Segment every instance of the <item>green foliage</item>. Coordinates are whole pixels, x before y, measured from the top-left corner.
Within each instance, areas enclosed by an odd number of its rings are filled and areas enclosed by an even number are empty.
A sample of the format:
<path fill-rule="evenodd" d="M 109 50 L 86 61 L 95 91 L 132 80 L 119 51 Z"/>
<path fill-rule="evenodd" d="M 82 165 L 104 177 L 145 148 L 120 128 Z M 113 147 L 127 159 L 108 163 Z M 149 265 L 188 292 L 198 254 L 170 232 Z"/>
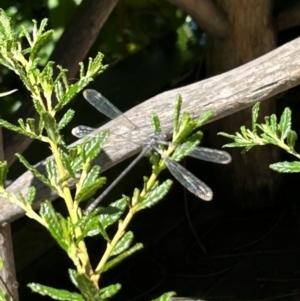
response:
<path fill-rule="evenodd" d="M 138 243 L 136 244 L 130 248 L 124 251 L 116 257 L 107 262 L 103 267 L 95 269 L 97 273 L 101 273 L 106 271 L 110 269 L 115 266 L 134 253 L 142 249 L 143 247 L 144 246 L 140 243 Z"/>
<path fill-rule="evenodd" d="M 86 274 L 77 273 L 76 278 L 76 280 L 78 287 L 80 290 L 84 298 L 84 300 L 95 301 L 102 301 L 101 296 L 101 291 L 95 287 L 94 283 L 91 280 Z"/>
<path fill-rule="evenodd" d="M 55 211 L 51 203 L 47 201 L 46 201 L 41 204 L 40 209 L 40 215 L 46 223 L 48 230 L 55 240 L 57 241 L 61 248 L 68 252 L 71 243 L 72 243 L 70 235 L 70 232 L 66 231 L 67 224 L 67 220 L 60 215 L 60 214 Z"/>
<path fill-rule="evenodd" d="M 171 300 L 172 297 L 176 296 L 176 293 L 174 292 L 167 292 L 169 293 L 165 293 L 161 296 L 160 297 L 153 300 L 151 301 L 166 301 Z"/>
<path fill-rule="evenodd" d="M 97 157 L 109 135 L 109 131 L 103 131 L 96 136 L 85 140 L 82 144 L 71 148 L 66 147 L 61 131 L 73 118 L 74 111 L 69 109 L 59 121 L 57 115 L 84 87 L 107 68 L 102 65 L 103 54 L 99 53 L 95 59 L 90 59 L 87 68 L 80 64 L 80 75 L 78 80 L 72 84 L 68 83 L 66 70 L 59 66 L 59 75 L 53 79 L 55 62 L 47 62 L 43 68 L 39 67 L 41 60 L 40 54 L 43 48 L 52 38 L 52 30 L 46 30 L 46 19 L 39 24 L 33 21 L 32 32 L 24 27 L 20 35 L 13 30 L 9 19 L 0 8 L 0 63 L 17 74 L 31 95 L 34 108 L 39 116 L 39 124 L 32 117 L 26 120 L 20 119 L 16 126 L 0 118 L 0 124 L 8 129 L 48 144 L 54 155 L 46 160 L 46 175 L 42 174 L 21 155 L 17 154 L 18 158 L 33 175 L 55 192 L 64 200 L 68 213 L 66 217 L 57 212 L 49 200 L 42 201 L 38 214 L 32 207 L 37 189 L 30 187 L 26 197 L 20 193 L 9 193 L 4 188 L 7 171 L 7 162 L 0 162 L 0 195 L 21 207 L 27 216 L 34 219 L 47 229 L 56 242 L 68 255 L 76 268 L 69 271 L 69 276 L 79 293 L 48 287 L 40 284 L 32 283 L 28 285 L 33 291 L 56 300 L 107 300 L 120 290 L 120 284 L 116 284 L 100 289 L 98 283 L 101 275 L 124 260 L 129 256 L 143 248 L 142 243 L 134 243 L 134 234 L 126 229 L 134 215 L 141 210 L 151 207 L 162 199 L 170 189 L 172 181 L 167 180 L 161 184 L 158 180 L 159 173 L 166 168 L 165 159 L 172 155 L 178 161 L 191 152 L 201 140 L 201 132 L 193 133 L 212 113 L 208 113 L 194 121 L 188 113 L 180 114 L 182 100 L 178 95 L 175 107 L 173 144 L 164 150 L 163 159 L 156 155 L 152 155 L 153 171 L 150 177 L 144 178 L 143 190 L 135 189 L 132 197 L 124 196 L 119 200 L 110 204 L 107 208 L 98 208 L 87 215 L 81 208 L 83 202 L 92 197 L 101 186 L 105 184 L 105 179 L 100 176 L 100 166 L 93 164 L 93 160 Z M 85 241 L 86 237 L 101 235 L 106 243 L 106 250 L 95 267 L 91 264 Z M 152 122 L 155 132 L 161 132 L 161 127 L 158 115 L 152 114 Z M 158 300 L 169 300 L 174 293 L 163 294 Z M 70 180 L 76 185 L 75 195 L 71 195 Z M 117 224 L 115 233 L 111 234 L 108 228 Z M 29 46 L 23 49 L 23 37 Z M 285 128 L 285 122 L 281 121 L 281 128 Z M 54 105 L 53 99 L 58 100 Z"/>
<path fill-rule="evenodd" d="M 224 147 L 245 147 L 244 152 L 249 151 L 252 147 L 270 144 L 275 145 L 283 149 L 287 152 L 300 159 L 300 154 L 296 152 L 294 148 L 297 138 L 296 132 L 292 130 L 292 113 L 289 108 L 285 108 L 278 122 L 275 114 L 265 117 L 265 122 L 260 124 L 257 121 L 259 113 L 259 107 L 260 103 L 256 103 L 252 110 L 252 130 L 248 129 L 244 126 L 241 126 L 240 131 L 235 133 L 235 135 L 229 134 L 222 132 L 218 134 L 234 140 L 234 142 L 224 145 Z M 294 162 L 279 162 L 270 165 L 270 168 L 277 172 L 288 173 L 300 172 L 300 164 L 299 160 Z"/>
<path fill-rule="evenodd" d="M 3 291 L 1 287 L 3 286 L 1 284 L 0 289 L 0 301 L 4 301 L 6 300 L 5 296 L 5 292 Z M 2 270 L 3 266 L 3 261 L 1 257 L 0 258 L 0 271 Z M 0 280 L 2 283 L 2 284 L 4 283 L 2 278 L 0 277 L 1 279 Z"/>
<path fill-rule="evenodd" d="M 154 205 L 164 197 L 170 189 L 172 182 L 171 180 L 166 180 L 166 181 L 159 185 L 155 185 L 159 183 L 155 183 L 154 185 L 154 189 L 151 190 L 143 200 L 137 204 L 136 210 L 140 211 L 141 210 L 143 209 L 152 207 Z"/>
<path fill-rule="evenodd" d="M 55 300 L 72 301 L 84 301 L 84 299 L 81 295 L 77 293 L 73 293 L 65 290 L 51 288 L 51 287 L 35 283 L 31 283 L 27 285 L 32 291 L 40 294 L 44 296 L 48 296 Z"/>
<path fill-rule="evenodd" d="M 1 288 L 0 289 L 0 301 L 6 301 L 5 294 Z"/>
<path fill-rule="evenodd" d="M 161 131 L 161 125 L 157 114 L 156 113 L 152 113 L 151 116 L 151 122 L 152 128 L 153 128 L 155 133 L 160 133 Z"/>
<path fill-rule="evenodd" d="M 7 177 L 8 168 L 7 163 L 6 161 L 0 161 L 0 187 L 3 188 L 4 188 L 6 179 Z"/>

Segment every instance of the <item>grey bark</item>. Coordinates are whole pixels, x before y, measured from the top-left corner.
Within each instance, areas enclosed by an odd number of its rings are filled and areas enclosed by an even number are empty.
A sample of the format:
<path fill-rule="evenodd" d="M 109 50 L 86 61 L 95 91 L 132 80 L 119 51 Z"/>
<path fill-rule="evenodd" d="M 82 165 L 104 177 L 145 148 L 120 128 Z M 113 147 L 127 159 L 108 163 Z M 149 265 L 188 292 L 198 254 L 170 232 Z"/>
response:
<path fill-rule="evenodd" d="M 0 286 L 5 294 L 6 301 L 19 301 L 18 292 L 18 284 L 16 280 L 16 276 L 14 258 L 13 246 L 12 242 L 11 227 L 9 223 L 5 222 L 0 222 L 0 256 L 3 262 L 3 267 L 0 272 L 0 276 L 2 280 L 0 283 Z M 2 134 L 2 129 L 0 126 L 0 160 L 4 161 L 4 154 Z"/>

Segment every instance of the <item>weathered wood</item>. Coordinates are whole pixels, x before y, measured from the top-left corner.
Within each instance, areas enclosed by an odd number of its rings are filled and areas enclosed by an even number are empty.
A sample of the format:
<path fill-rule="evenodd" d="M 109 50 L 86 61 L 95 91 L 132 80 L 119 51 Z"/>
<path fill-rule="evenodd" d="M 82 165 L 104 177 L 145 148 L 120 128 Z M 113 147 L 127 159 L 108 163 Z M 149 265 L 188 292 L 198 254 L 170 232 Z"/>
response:
<path fill-rule="evenodd" d="M 100 155 L 95 161 L 105 170 L 138 152 L 141 148 L 139 144 L 127 143 L 133 138 L 141 142 L 145 141 L 152 131 L 148 116 L 153 110 L 159 115 L 164 132 L 170 136 L 172 131 L 172 124 L 173 108 L 176 96 L 179 92 L 183 98 L 183 111 L 191 112 L 193 117 L 197 117 L 207 110 L 213 110 L 214 116 L 210 122 L 251 106 L 258 101 L 262 101 L 300 84 L 300 37 L 249 63 L 225 73 L 187 86 L 162 93 L 150 99 L 128 111 L 125 115 L 137 125 L 137 129 L 128 128 L 128 124 L 119 119 L 113 120 L 98 130 L 109 129 L 113 133 L 123 133 L 121 137 L 111 136 Z M 30 172 L 26 172 L 8 187 L 8 191 L 14 192 L 19 191 L 25 194 L 30 184 L 36 186 L 37 192 L 37 202 L 47 199 L 55 199 L 56 195 L 34 178 Z M 0 223 L 6 221 L 12 221 L 24 214 L 21 209 L 1 199 Z M 45 161 L 36 164 L 39 171 L 44 172 Z M 80 139 L 77 143 L 81 143 Z"/>
<path fill-rule="evenodd" d="M 240 0 L 236 1 L 228 0 L 218 0 L 216 2 L 223 11 L 227 14 L 231 27 L 231 34 L 225 39 L 220 40 L 214 37 L 210 37 L 208 42 L 207 61 L 207 66 L 208 76 L 212 76 L 223 73 L 227 71 L 249 62 L 262 55 L 276 48 L 276 34 L 273 25 L 271 0 Z M 262 207 L 271 204 L 276 191 L 279 187 L 278 182 L 279 174 L 272 171 L 269 167 L 270 164 L 279 161 L 279 149 L 275 148 L 257 148 L 243 156 L 240 155 L 240 149 L 232 150 L 233 162 L 225 169 L 215 165 L 212 166 L 215 176 L 215 181 L 219 182 L 220 193 L 224 198 L 223 202 L 229 202 L 243 208 L 253 208 Z M 222 137 L 215 138 L 215 133 L 224 130 L 224 129 L 230 133 L 236 132 L 242 124 L 250 127 L 251 121 L 251 110 L 249 109 L 223 119 L 213 124 L 210 129 L 210 145 L 215 148 L 218 148 L 228 140 Z M 260 109 L 261 116 L 267 116 L 276 112 L 276 101 L 269 99 L 263 103 Z M 231 189 L 227 188 L 231 185 Z"/>
<path fill-rule="evenodd" d="M 19 301 L 18 292 L 18 285 L 16 279 L 15 265 L 14 258 L 13 246 L 12 241 L 11 228 L 10 224 L 6 222 L 3 223 L 0 223 L 0 257 L 3 262 L 3 267 L 0 272 L 0 275 L 4 283 L 0 282 L 0 286 L 5 294 L 6 301 Z M 0 127 L 0 160 L 4 161 L 4 154 L 2 134 L 2 127 Z"/>
<path fill-rule="evenodd" d="M 4 222 L 0 224 L 0 255 L 3 261 L 3 268 L 0 273 L 1 277 L 4 282 L 6 287 L 5 288 L 1 282 L 0 286 L 5 293 L 6 301 L 19 301 L 18 292 L 18 284 L 16 280 L 14 257 L 13 246 L 12 242 L 11 227 L 9 223 Z"/>

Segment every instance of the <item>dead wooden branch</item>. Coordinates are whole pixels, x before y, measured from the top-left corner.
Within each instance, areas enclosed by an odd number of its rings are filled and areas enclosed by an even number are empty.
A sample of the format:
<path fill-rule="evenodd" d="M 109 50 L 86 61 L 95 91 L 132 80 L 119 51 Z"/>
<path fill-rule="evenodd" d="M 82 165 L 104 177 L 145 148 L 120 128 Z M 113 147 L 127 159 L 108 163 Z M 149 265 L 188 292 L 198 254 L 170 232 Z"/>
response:
<path fill-rule="evenodd" d="M 16 275 L 14 257 L 13 246 L 12 241 L 11 228 L 10 224 L 6 222 L 0 222 L 0 256 L 3 262 L 3 267 L 1 271 L 0 270 L 0 275 L 4 283 L 0 282 L 0 286 L 4 293 L 7 301 L 19 301 L 18 292 L 18 287 L 16 279 Z M 3 161 L 4 159 L 4 154 L 2 134 L 2 129 L 0 126 L 0 160 Z M 1 199 L 0 205 L 2 200 Z"/>
<path fill-rule="evenodd" d="M 98 130 L 110 129 L 111 133 L 123 133 L 122 136 L 111 136 L 100 155 L 95 161 L 105 170 L 133 155 L 141 149 L 141 145 L 132 143 L 125 143 L 130 139 L 141 142 L 145 141 L 152 132 L 149 118 L 145 118 L 153 111 L 159 115 L 164 132 L 171 136 L 173 108 L 176 95 L 180 93 L 183 98 L 183 111 L 191 112 L 195 118 L 208 110 L 213 110 L 214 116 L 210 122 L 248 107 L 259 101 L 262 101 L 300 84 L 300 37 L 257 59 L 230 71 L 208 79 L 183 87 L 162 93 L 150 99 L 128 111 L 125 115 L 137 125 L 138 129 L 129 129 L 127 123 L 122 124 L 122 120 L 116 118 Z M 13 192 L 20 191 L 26 195 L 29 186 L 34 185 L 37 190 L 36 207 L 40 201 L 47 199 L 56 199 L 56 195 L 34 178 L 30 172 L 26 172 L 7 188 Z M 1 199 L 0 223 L 7 221 L 12 221 L 24 214 L 20 208 L 6 201 Z M 40 172 L 44 172 L 45 160 L 36 165 Z M 81 143 L 80 139 L 77 143 Z"/>

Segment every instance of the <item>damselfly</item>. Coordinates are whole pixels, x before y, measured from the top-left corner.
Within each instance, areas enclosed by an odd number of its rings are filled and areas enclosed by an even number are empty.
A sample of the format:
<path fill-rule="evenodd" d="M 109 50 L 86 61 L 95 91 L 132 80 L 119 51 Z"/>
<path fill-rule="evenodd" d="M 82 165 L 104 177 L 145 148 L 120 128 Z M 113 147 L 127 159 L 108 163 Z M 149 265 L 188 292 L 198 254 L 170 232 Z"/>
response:
<path fill-rule="evenodd" d="M 178 181 L 183 186 L 198 197 L 206 201 L 210 201 L 213 196 L 213 192 L 205 183 L 200 180 L 181 165 L 179 163 L 164 155 L 162 151 L 158 146 L 161 144 L 170 144 L 170 142 L 165 141 L 164 135 L 160 134 L 154 134 L 149 138 L 142 151 L 120 175 L 112 182 L 110 186 L 105 189 L 104 192 L 87 207 L 86 212 L 88 213 L 95 209 L 97 206 L 104 198 L 130 170 L 143 156 L 151 150 L 153 150 L 161 156 L 170 172 Z M 99 111 L 111 119 L 122 116 L 131 124 L 135 127 L 122 113 L 122 112 L 96 90 L 88 89 L 83 92 L 85 99 Z M 189 156 L 206 161 L 223 164 L 231 163 L 231 157 L 227 152 L 203 147 L 196 147 L 189 155 Z M 80 125 L 72 129 L 72 134 L 78 138 L 81 138 L 91 133 L 97 129 L 82 125 Z"/>

